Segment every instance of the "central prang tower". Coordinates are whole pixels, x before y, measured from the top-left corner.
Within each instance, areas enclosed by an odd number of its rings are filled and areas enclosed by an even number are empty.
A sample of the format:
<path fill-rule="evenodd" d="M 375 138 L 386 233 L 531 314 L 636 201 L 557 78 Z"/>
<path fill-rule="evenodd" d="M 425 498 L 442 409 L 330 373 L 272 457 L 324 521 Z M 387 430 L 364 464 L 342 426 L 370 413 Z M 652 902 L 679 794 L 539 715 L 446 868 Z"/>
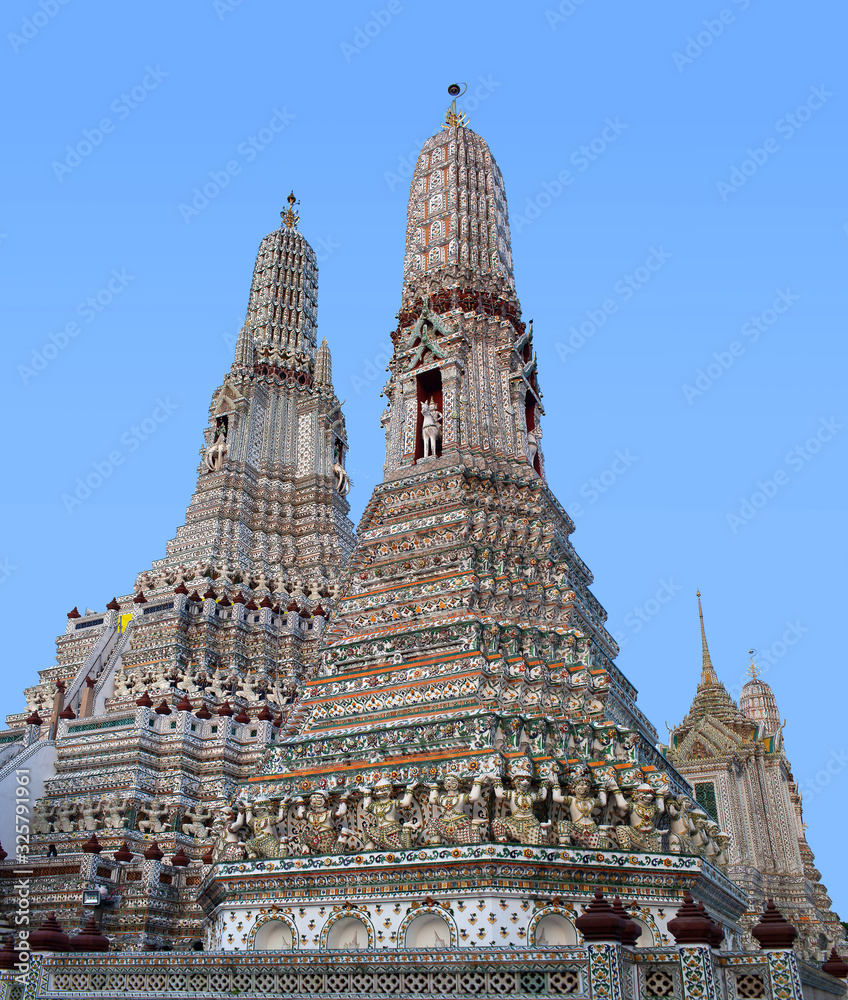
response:
<path fill-rule="evenodd" d="M 408 212 L 404 280 L 382 422 L 386 435 L 385 479 L 372 492 L 329 624 L 318 671 L 304 679 L 294 711 L 241 795 L 254 837 L 222 847 L 221 862 L 246 855 L 257 863 L 219 864 L 207 893 L 219 903 L 214 942 L 259 949 L 270 935 L 292 947 L 323 949 L 576 945 L 576 906 L 600 884 L 625 886 L 640 914 L 646 944 L 662 943 L 660 924 L 683 888 L 692 888 L 720 915 L 731 935 L 744 903 L 706 858 L 722 863 L 719 831 L 706 832 L 707 816 L 690 818 L 689 787 L 656 748 L 656 732 L 635 705 L 635 691 L 612 663 L 618 649 L 604 626 L 606 614 L 589 589 L 593 578 L 569 542 L 574 525 L 547 485 L 540 445 L 543 411 L 530 326 L 523 323 L 513 280 L 508 217 L 502 176 L 486 144 L 451 110 L 442 129 L 425 143 L 413 174 Z M 270 925 L 253 923 L 260 898 L 276 906 Z M 668 827 L 673 814 L 679 829 L 700 826 L 697 843 Z M 673 851 L 673 872 L 652 854 Z M 480 915 L 462 916 L 470 893 Z M 520 873 L 509 865 L 519 856 L 526 862 Z"/>
<path fill-rule="evenodd" d="M 482 755 L 479 766 L 503 768 L 499 752 L 533 753 L 547 775 L 552 754 L 575 746 L 566 720 L 604 720 L 612 744 L 619 740 L 646 765 L 657 763 L 656 732 L 635 706 L 635 691 L 612 663 L 618 648 L 604 627 L 606 614 L 589 589 L 592 577 L 569 541 L 573 523 L 547 486 L 540 443 L 543 409 L 530 328 L 523 321 L 513 282 L 508 216 L 502 176 L 484 140 L 459 122 L 452 110 L 444 127 L 424 144 L 411 183 L 402 297 L 382 421 L 386 434 L 385 472 L 364 513 L 319 676 L 307 683 L 289 739 L 335 768 L 340 759 L 323 740 L 350 727 L 367 727 L 386 752 L 385 768 L 401 767 L 411 740 L 429 755 L 447 719 L 452 737 L 423 770 L 431 777 L 441 775 L 446 757 L 460 770 Z M 268 773 L 285 773 L 286 744 L 268 762 Z"/>

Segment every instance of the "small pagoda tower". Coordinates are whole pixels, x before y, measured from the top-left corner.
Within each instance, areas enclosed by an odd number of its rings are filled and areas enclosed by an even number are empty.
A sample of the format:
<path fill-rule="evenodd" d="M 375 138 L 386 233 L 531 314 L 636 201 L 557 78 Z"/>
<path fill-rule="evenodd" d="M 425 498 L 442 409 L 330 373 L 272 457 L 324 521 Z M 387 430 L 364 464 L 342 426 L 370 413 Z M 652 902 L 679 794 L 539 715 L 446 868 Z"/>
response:
<path fill-rule="evenodd" d="M 751 660 L 750 679 L 743 688 L 739 706 L 730 697 L 712 665 L 705 632 L 701 596 L 698 592 L 702 656 L 701 678 L 690 709 L 683 721 L 670 732 L 667 757 L 692 784 L 699 807 L 729 835 L 727 874 L 749 892 L 749 910 L 744 922 L 748 929 L 757 921 L 765 901 L 772 898 L 784 914 L 789 915 L 799 932 L 798 947 L 807 958 L 819 964 L 834 946 L 843 948 L 844 932 L 831 906 L 805 835 L 800 796 L 784 748 L 779 712 L 773 692 Z M 747 938 L 748 947 L 755 947 L 753 939 Z"/>

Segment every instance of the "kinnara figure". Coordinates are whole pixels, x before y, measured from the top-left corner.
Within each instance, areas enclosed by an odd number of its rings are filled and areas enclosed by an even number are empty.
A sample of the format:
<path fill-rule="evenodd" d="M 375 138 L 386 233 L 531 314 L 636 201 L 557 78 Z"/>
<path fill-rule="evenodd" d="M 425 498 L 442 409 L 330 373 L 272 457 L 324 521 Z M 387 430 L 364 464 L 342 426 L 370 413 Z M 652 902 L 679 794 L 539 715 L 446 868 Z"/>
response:
<path fill-rule="evenodd" d="M 310 797 L 307 808 L 305 804 L 300 804 L 296 814 L 298 818 L 307 820 L 304 828 L 296 839 L 296 843 L 307 850 L 309 854 L 324 854 L 333 852 L 337 845 L 338 836 L 332 819 L 343 817 L 347 812 L 347 805 L 344 796 L 335 812 L 330 806 L 328 793 L 322 790 L 315 790 Z"/>
<path fill-rule="evenodd" d="M 469 845 L 481 842 L 480 823 L 471 820 L 465 810 L 466 803 L 473 804 L 481 799 L 482 777 L 475 778 L 470 792 L 460 792 L 459 787 L 459 779 L 455 774 L 448 774 L 443 781 L 444 790 L 440 792 L 436 785 L 431 788 L 429 799 L 430 805 L 439 805 L 440 815 L 431 817 L 425 827 L 424 834 L 424 842 L 438 844 L 443 843 Z"/>
<path fill-rule="evenodd" d="M 661 850 L 662 835 L 656 832 L 656 827 L 659 816 L 665 809 L 663 796 L 656 796 L 652 787 L 647 784 L 641 784 L 633 791 L 631 800 L 625 805 L 630 825 L 620 825 L 614 828 L 620 847 L 624 850 L 631 850 L 657 852 Z"/>
<path fill-rule="evenodd" d="M 423 458 L 436 457 L 436 450 L 441 431 L 442 414 L 435 406 L 433 399 L 421 403 L 421 412 L 423 416 L 422 432 L 423 444 Z"/>
<path fill-rule="evenodd" d="M 674 853 L 687 854 L 692 854 L 696 853 L 692 838 L 697 831 L 691 812 L 694 804 L 688 796 L 681 796 L 678 800 L 672 799 L 667 804 L 667 809 L 670 819 L 669 850 Z"/>
<path fill-rule="evenodd" d="M 246 819 L 247 825 L 252 826 L 253 834 L 245 843 L 245 847 L 248 857 L 257 858 L 272 858 L 281 856 L 281 843 L 276 831 L 276 826 L 283 819 L 288 802 L 284 799 L 280 804 L 276 815 L 271 801 L 261 801 L 247 807 Z"/>
<path fill-rule="evenodd" d="M 214 858 L 218 861 L 239 860 L 244 857 L 244 850 L 243 837 L 246 818 L 246 813 L 241 801 L 233 805 L 223 804 L 223 808 L 216 814 L 212 829 L 212 834 L 215 838 Z"/>
<path fill-rule="evenodd" d="M 556 822 L 557 839 L 560 844 L 574 843 L 579 846 L 596 849 L 602 846 L 603 833 L 595 819 L 595 813 L 600 812 L 607 803 L 607 789 L 600 789 L 597 797 L 592 795 L 590 781 L 585 777 L 580 777 L 575 782 L 570 794 L 563 795 L 558 785 L 552 787 L 552 800 L 561 803 L 568 809 L 570 819 Z M 617 785 L 611 785 L 609 789 L 613 794 L 616 803 L 623 811 L 628 805 Z"/>
<path fill-rule="evenodd" d="M 367 839 L 364 850 L 372 850 L 376 848 L 403 850 L 411 848 L 414 834 L 414 823 L 401 824 L 397 817 L 397 809 L 406 809 L 412 804 L 414 790 L 417 786 L 417 781 L 406 787 L 405 793 L 398 803 L 392 799 L 392 783 L 383 777 L 372 790 L 366 787 L 363 808 L 365 815 L 365 835 Z"/>
<path fill-rule="evenodd" d="M 497 841 L 503 843 L 511 840 L 530 845 L 540 845 L 547 842 L 547 835 L 535 815 L 534 806 L 547 798 L 547 787 L 543 786 L 536 792 L 531 791 L 531 782 L 529 777 L 524 774 L 518 774 L 513 780 L 514 787 L 506 796 L 506 800 L 511 814 L 505 818 L 495 818 L 492 823 L 492 832 Z M 495 797 L 500 801 L 505 798 L 505 793 L 501 783 L 496 780 L 494 786 Z"/>

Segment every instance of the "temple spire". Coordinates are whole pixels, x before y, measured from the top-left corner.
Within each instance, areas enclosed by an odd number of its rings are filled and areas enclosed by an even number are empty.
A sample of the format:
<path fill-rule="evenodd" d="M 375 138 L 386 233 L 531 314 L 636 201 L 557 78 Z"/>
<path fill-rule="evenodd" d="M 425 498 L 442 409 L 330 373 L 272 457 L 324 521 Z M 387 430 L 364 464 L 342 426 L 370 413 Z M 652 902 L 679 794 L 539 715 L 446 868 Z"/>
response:
<path fill-rule="evenodd" d="M 702 644 L 702 671 L 700 685 L 711 685 L 718 684 L 718 678 L 715 672 L 711 661 L 705 633 L 700 591 L 697 592 Z"/>
<path fill-rule="evenodd" d="M 294 210 L 294 206 L 297 202 L 292 190 L 287 199 L 289 206 L 288 210 L 281 211 L 280 215 L 286 228 L 291 229 L 296 229 L 299 221 L 299 213 Z"/>

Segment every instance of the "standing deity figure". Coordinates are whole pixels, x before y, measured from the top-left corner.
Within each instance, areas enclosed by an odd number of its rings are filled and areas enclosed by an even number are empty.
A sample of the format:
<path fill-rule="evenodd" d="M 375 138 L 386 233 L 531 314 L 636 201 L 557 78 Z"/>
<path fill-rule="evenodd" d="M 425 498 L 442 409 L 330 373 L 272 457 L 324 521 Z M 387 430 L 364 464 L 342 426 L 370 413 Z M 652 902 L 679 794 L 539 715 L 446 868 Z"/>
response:
<path fill-rule="evenodd" d="M 575 782 L 570 793 L 563 795 L 558 785 L 552 787 L 552 800 L 561 803 L 568 811 L 570 819 L 557 822 L 555 827 L 558 841 L 561 845 L 571 843 L 582 847 L 595 849 L 606 846 L 606 839 L 602 830 L 595 821 L 595 813 L 601 811 L 607 804 L 607 790 L 612 792 L 617 806 L 622 809 L 626 809 L 626 801 L 617 785 L 611 784 L 608 789 L 601 788 L 597 796 L 592 795 L 590 780 L 586 777 L 579 777 Z"/>
<path fill-rule="evenodd" d="M 337 492 L 342 496 L 346 495 L 350 491 L 351 485 L 348 475 L 340 462 L 336 461 L 333 466 L 334 479 Z"/>
<path fill-rule="evenodd" d="M 144 833 L 160 833 L 165 831 L 170 821 L 170 812 L 169 808 L 158 796 L 154 796 L 150 803 L 145 807 L 146 817 L 138 821 L 137 826 L 138 830 Z"/>
<path fill-rule="evenodd" d="M 245 843 L 245 850 L 249 858 L 274 858 L 282 855 L 280 839 L 277 834 L 276 826 L 284 818 L 288 802 L 284 800 L 280 802 L 279 807 L 275 815 L 272 802 L 268 800 L 261 800 L 254 804 L 247 804 L 246 822 L 252 830 L 253 835 Z"/>
<path fill-rule="evenodd" d="M 56 817 L 54 820 L 54 831 L 59 831 L 64 833 L 68 833 L 72 832 L 76 829 L 74 821 L 77 814 L 78 805 L 68 800 L 62 800 L 59 805 Z"/>
<path fill-rule="evenodd" d="M 480 823 L 470 819 L 465 810 L 466 803 L 473 804 L 481 799 L 482 777 L 475 777 L 470 792 L 460 792 L 458 776 L 450 774 L 445 777 L 442 792 L 435 785 L 430 790 L 429 801 L 431 806 L 438 805 L 440 810 L 439 816 L 430 818 L 424 829 L 424 842 L 436 844 L 459 844 L 466 845 L 481 843 Z"/>
<path fill-rule="evenodd" d="M 82 831 L 95 831 L 98 827 L 98 817 L 100 813 L 100 804 L 99 800 L 89 800 L 80 807 L 79 829 Z"/>
<path fill-rule="evenodd" d="M 213 440 L 211 444 L 206 450 L 204 457 L 204 461 L 207 469 L 210 473 L 222 469 L 224 457 L 227 455 L 227 430 L 228 432 L 227 418 L 225 417 L 215 422 L 217 423 L 213 435 Z"/>
<path fill-rule="evenodd" d="M 535 805 L 546 800 L 548 788 L 544 786 L 535 792 L 531 791 L 531 782 L 529 774 L 525 771 L 515 771 L 513 779 L 513 789 L 506 795 L 499 779 L 494 780 L 494 795 L 499 801 L 506 799 L 511 814 L 505 818 L 495 818 L 492 823 L 492 831 L 496 841 L 503 843 L 510 841 L 537 846 L 548 842 L 548 831 L 543 829 L 534 812 Z"/>
<path fill-rule="evenodd" d="M 539 450 L 539 442 L 542 436 L 542 431 L 540 427 L 536 427 L 527 431 L 527 452 L 529 464 L 533 465 Z"/>
<path fill-rule="evenodd" d="M 223 804 L 221 811 L 216 814 L 212 829 L 212 834 L 215 838 L 214 856 L 216 861 L 241 860 L 244 856 L 245 850 L 243 840 L 246 817 L 246 811 L 241 801 L 233 805 Z"/>
<path fill-rule="evenodd" d="M 423 446 L 423 458 L 436 457 L 436 449 L 441 433 L 442 414 L 436 407 L 432 398 L 421 403 L 421 411 L 423 418 L 422 430 Z"/>
<path fill-rule="evenodd" d="M 397 801 L 392 799 L 392 783 L 384 777 L 376 785 L 373 790 L 368 787 L 364 788 L 363 810 L 365 814 L 365 850 L 384 849 L 408 850 L 412 845 L 415 825 L 412 821 L 402 824 L 398 819 L 398 809 L 406 809 L 412 804 L 414 791 L 418 783 L 414 782 L 407 787 L 403 796 Z"/>
<path fill-rule="evenodd" d="M 328 792 L 318 789 L 311 794 L 307 805 L 300 803 L 296 813 L 298 819 L 305 820 L 305 826 L 298 835 L 296 842 L 307 854 L 325 854 L 333 852 L 337 845 L 338 838 L 333 820 L 345 816 L 347 812 L 347 803 L 344 796 L 335 812 L 329 804 Z"/>
<path fill-rule="evenodd" d="M 640 785 L 633 791 L 631 799 L 626 805 L 625 811 L 628 816 L 629 824 L 623 824 L 615 827 L 615 833 L 620 847 L 624 850 L 631 850 L 657 852 L 661 850 L 661 834 L 656 832 L 656 825 L 659 817 L 665 808 L 663 796 L 656 796 L 653 788 L 646 783 Z"/>
<path fill-rule="evenodd" d="M 726 833 L 720 831 L 715 837 L 717 853 L 712 860 L 714 864 L 720 867 L 725 867 L 729 862 L 729 849 L 731 841 L 731 837 Z"/>
<path fill-rule="evenodd" d="M 125 805 L 119 794 L 114 794 L 106 800 L 103 811 L 104 815 L 103 821 L 106 828 L 111 829 L 122 829 L 126 826 Z"/>
<path fill-rule="evenodd" d="M 693 802 L 688 796 L 682 796 L 678 799 L 671 799 L 667 804 L 667 811 L 670 818 L 669 851 L 673 853 L 684 854 L 692 854 L 696 853 L 692 837 L 698 832 L 692 817 Z"/>
<path fill-rule="evenodd" d="M 204 808 L 203 803 L 198 803 L 193 809 L 184 815 L 181 825 L 181 830 L 184 834 L 200 839 L 206 839 L 209 835 L 208 824 L 213 818 L 213 813 L 211 808 Z"/>
<path fill-rule="evenodd" d="M 56 828 L 57 810 L 55 805 L 51 803 L 46 799 L 40 799 L 36 805 L 34 810 L 33 833 L 40 835 L 46 835 L 52 833 Z"/>

